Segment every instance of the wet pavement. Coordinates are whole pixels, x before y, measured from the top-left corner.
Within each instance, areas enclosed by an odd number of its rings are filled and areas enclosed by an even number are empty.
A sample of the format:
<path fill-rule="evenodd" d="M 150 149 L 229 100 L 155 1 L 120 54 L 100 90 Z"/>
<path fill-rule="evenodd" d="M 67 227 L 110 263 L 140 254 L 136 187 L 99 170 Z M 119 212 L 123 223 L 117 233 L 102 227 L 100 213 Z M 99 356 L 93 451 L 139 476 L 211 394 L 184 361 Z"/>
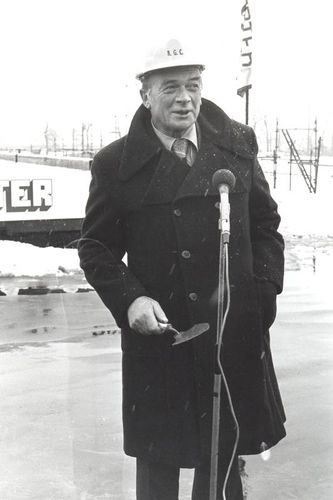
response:
<path fill-rule="evenodd" d="M 333 498 L 333 367 L 332 363 L 333 345 L 333 310 L 331 294 L 327 289 L 327 277 L 324 272 L 318 276 L 310 272 L 289 272 L 286 276 L 286 286 L 284 294 L 279 298 L 279 317 L 272 331 L 272 346 L 277 374 L 287 416 L 287 437 L 271 451 L 270 456 L 258 457 L 244 457 L 246 464 L 248 500 L 287 500 L 291 499 L 308 500 L 328 500 Z"/>
<path fill-rule="evenodd" d="M 74 293 L 82 278 L 78 277 L 71 282 L 71 292 L 33 296 L 18 296 L 14 290 L 24 284 L 13 279 L 7 286 L 8 295 L 0 298 L 1 325 L 0 330 L 0 380 L 2 400 L 0 412 L 1 429 L 0 440 L 0 498 L 6 500 L 112 500 L 135 500 L 135 462 L 122 453 L 120 337 L 112 318 L 94 292 Z M 286 273 L 285 293 L 279 298 L 279 315 L 272 331 L 272 345 L 274 360 L 287 415 L 287 437 L 271 451 L 270 456 L 243 457 L 245 461 L 244 482 L 247 500 L 330 500 L 333 496 L 333 443 L 332 350 L 333 313 L 330 289 L 324 262 L 314 273 L 311 267 L 303 271 L 290 271 Z M 181 500 L 189 500 L 192 471 L 182 471 Z"/>

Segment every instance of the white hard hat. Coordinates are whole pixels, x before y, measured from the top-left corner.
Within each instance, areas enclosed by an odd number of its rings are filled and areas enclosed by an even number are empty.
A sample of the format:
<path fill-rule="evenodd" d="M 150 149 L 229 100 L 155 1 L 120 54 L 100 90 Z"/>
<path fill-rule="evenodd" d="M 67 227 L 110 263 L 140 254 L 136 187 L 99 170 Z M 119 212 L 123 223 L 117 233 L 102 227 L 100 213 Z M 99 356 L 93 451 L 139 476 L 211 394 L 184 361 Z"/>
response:
<path fill-rule="evenodd" d="M 136 74 L 136 78 L 141 79 L 146 74 L 157 70 L 182 66 L 198 66 L 202 70 L 206 69 L 200 57 L 182 44 L 179 40 L 173 39 L 166 43 L 155 48 L 148 53 L 140 71 Z"/>

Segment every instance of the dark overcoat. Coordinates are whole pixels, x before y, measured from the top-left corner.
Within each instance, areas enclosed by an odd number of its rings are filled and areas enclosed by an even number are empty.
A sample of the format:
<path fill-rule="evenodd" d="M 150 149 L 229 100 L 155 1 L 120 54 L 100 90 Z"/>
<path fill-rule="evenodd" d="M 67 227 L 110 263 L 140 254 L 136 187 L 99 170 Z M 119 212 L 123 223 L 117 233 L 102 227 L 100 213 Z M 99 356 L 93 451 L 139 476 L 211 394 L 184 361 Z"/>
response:
<path fill-rule="evenodd" d="M 229 169 L 235 176 L 237 184 L 230 195 L 231 215 L 231 235 L 229 249 L 231 305 L 223 341 L 223 364 L 240 428 L 239 454 L 257 453 L 278 442 L 285 434 L 283 422 L 285 418 L 271 358 L 268 328 L 274 319 L 276 294 L 282 291 L 283 271 L 283 239 L 277 231 L 280 217 L 257 159 L 257 146 L 253 130 L 232 120 L 212 102 L 203 99 L 198 121 L 200 145 L 194 165 L 187 172 L 178 158 L 164 148 L 152 130 L 149 112 L 142 105 L 134 116 L 128 135 L 104 148 L 96 155 L 92 167 L 92 178 L 79 251 L 82 267 L 88 281 L 95 289 L 122 329 L 124 449 L 129 455 L 191 467 L 210 456 L 213 378 L 215 364 L 216 317 L 219 251 L 218 208 L 219 196 L 211 184 L 212 176 L 217 169 Z M 181 331 L 195 323 L 209 322 L 211 329 L 192 341 L 173 347 L 169 335 L 144 336 L 131 331 L 127 322 L 127 310 L 132 301 L 142 295 L 152 297 L 160 303 L 170 322 Z M 229 439 L 233 438 L 232 418 L 222 389 L 221 435 Z M 127 252 L 127 264 L 121 261 Z"/>

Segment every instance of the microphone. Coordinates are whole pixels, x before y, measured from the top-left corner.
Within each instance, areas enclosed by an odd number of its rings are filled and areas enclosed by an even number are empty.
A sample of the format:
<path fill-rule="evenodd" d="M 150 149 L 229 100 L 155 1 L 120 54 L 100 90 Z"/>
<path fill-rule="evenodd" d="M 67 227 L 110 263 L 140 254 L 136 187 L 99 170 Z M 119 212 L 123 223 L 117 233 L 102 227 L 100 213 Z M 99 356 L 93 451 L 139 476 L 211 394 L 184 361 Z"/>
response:
<path fill-rule="evenodd" d="M 230 211 L 229 196 L 229 192 L 234 188 L 236 180 L 234 174 L 229 170 L 225 169 L 221 169 L 216 171 L 213 175 L 212 180 L 212 184 L 215 189 L 220 193 L 220 213 L 219 228 L 222 232 L 225 242 L 229 242 L 230 228 Z"/>

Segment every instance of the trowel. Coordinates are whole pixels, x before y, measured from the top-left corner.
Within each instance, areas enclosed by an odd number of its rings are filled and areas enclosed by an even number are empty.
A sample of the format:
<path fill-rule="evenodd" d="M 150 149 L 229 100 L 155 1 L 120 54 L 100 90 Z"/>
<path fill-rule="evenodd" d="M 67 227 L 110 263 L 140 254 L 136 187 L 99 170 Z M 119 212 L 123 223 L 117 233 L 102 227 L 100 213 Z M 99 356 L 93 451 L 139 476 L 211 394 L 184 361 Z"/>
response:
<path fill-rule="evenodd" d="M 159 323 L 160 327 L 164 329 L 165 331 L 173 334 L 174 338 L 173 346 L 189 341 L 207 331 L 210 327 L 209 323 L 201 323 L 193 325 L 192 327 L 185 331 L 179 331 L 173 327 L 170 323 Z"/>

